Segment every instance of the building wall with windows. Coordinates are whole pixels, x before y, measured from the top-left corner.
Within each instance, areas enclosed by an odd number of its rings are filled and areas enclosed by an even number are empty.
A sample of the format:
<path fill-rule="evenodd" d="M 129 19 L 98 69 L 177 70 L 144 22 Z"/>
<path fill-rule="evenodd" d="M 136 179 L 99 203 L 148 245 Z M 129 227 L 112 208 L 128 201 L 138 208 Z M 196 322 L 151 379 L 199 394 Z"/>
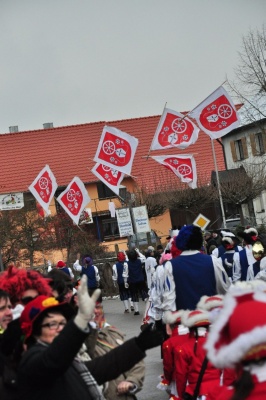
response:
<path fill-rule="evenodd" d="M 234 130 L 224 137 L 222 139 L 227 169 L 233 169 L 242 166 L 247 170 L 250 168 L 256 168 L 261 172 L 261 166 L 266 164 L 266 119 L 243 126 Z M 248 204 L 243 204 L 242 207 L 243 216 L 247 218 L 251 225 L 266 225 L 266 191 L 262 191 L 258 197 Z"/>

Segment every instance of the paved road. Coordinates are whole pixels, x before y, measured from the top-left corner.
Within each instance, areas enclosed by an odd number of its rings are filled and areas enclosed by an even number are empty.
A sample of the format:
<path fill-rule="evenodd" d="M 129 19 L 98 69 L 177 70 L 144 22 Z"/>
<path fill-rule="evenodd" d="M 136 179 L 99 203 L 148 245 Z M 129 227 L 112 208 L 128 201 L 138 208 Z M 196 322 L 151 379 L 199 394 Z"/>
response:
<path fill-rule="evenodd" d="M 103 300 L 104 309 L 107 322 L 115 326 L 125 333 L 128 339 L 139 334 L 140 332 L 140 326 L 145 304 L 142 300 L 139 304 L 140 308 L 140 316 L 134 316 L 134 313 L 126 314 L 123 313 L 124 308 L 120 299 L 112 299 L 110 300 Z M 147 351 L 147 357 L 145 358 L 146 370 L 144 385 L 143 389 L 137 394 L 138 400 L 165 400 L 169 398 L 166 393 L 157 389 L 156 387 L 158 383 L 158 377 L 162 372 L 162 363 L 160 349 L 159 347 Z"/>

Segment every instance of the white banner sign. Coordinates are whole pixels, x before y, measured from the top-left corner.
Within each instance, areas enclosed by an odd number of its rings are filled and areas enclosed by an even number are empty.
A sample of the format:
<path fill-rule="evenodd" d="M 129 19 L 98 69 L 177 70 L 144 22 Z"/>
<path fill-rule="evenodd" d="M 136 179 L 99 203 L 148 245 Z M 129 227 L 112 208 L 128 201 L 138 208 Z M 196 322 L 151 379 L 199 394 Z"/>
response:
<path fill-rule="evenodd" d="M 0 195 L 0 210 L 5 210 L 20 209 L 24 207 L 24 202 L 23 193 L 18 192 L 16 193 L 12 193 Z"/>
<path fill-rule="evenodd" d="M 120 237 L 123 237 L 133 235 L 133 229 L 130 212 L 129 208 L 122 208 L 120 209 L 116 209 L 116 214 Z"/>
<path fill-rule="evenodd" d="M 141 207 L 136 207 L 132 208 L 136 231 L 138 233 L 146 232 L 150 232 L 151 230 L 150 228 L 148 215 L 146 206 L 139 206 Z"/>

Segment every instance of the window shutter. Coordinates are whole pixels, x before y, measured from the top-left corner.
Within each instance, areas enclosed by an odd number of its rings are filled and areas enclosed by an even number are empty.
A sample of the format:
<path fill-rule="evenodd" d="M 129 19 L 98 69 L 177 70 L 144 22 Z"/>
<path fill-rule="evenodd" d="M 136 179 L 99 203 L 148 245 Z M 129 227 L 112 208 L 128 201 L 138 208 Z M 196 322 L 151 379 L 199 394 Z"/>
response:
<path fill-rule="evenodd" d="M 266 152 L 266 131 L 264 130 L 263 129 L 262 134 L 263 148 L 265 154 Z"/>
<path fill-rule="evenodd" d="M 255 135 L 256 134 L 252 133 L 250 135 L 250 141 L 251 145 L 252 155 L 255 156 L 257 155 L 256 144 L 255 139 Z"/>
<path fill-rule="evenodd" d="M 244 138 L 241 138 L 242 145 L 243 147 L 244 159 L 248 158 L 248 153 L 247 144 L 246 137 L 242 137 Z"/>
<path fill-rule="evenodd" d="M 236 149 L 235 148 L 235 143 L 234 141 L 230 141 L 231 152 L 234 163 L 235 162 L 237 161 Z"/>

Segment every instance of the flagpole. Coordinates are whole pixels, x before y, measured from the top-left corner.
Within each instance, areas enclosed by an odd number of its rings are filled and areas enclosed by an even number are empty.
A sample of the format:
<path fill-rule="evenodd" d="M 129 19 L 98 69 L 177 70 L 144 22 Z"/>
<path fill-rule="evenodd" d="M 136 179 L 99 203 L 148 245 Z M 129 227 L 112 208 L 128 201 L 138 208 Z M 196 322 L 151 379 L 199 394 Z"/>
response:
<path fill-rule="evenodd" d="M 218 171 L 216 157 L 214 147 L 213 139 L 209 139 L 211 140 L 212 149 L 213 159 L 214 161 L 216 174 L 217 184 L 218 191 L 220 204 L 222 213 L 222 216 L 224 228 L 226 228 L 226 223 L 224 210 L 222 196 L 220 188 L 220 184 Z"/>

